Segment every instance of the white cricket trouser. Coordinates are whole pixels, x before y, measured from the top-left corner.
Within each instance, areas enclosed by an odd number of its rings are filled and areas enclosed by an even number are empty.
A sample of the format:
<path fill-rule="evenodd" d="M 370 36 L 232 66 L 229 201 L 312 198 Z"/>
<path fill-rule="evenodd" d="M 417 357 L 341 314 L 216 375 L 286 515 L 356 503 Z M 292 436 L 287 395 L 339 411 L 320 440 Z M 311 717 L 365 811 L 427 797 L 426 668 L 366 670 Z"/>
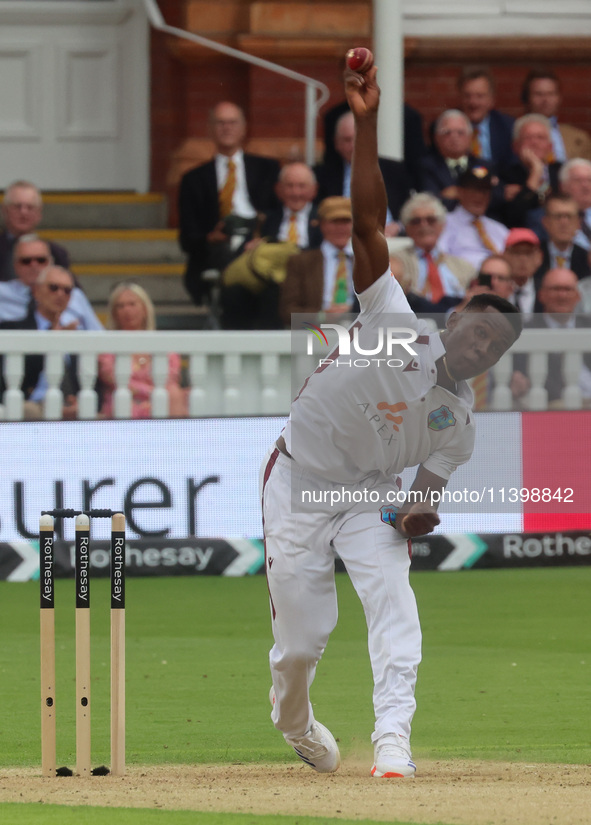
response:
<path fill-rule="evenodd" d="M 376 722 L 372 738 L 373 743 L 386 733 L 398 733 L 410 739 L 411 721 L 416 707 L 414 692 L 421 653 L 421 633 L 415 598 L 409 582 L 410 561 L 407 540 L 381 520 L 378 504 L 375 513 L 355 511 L 355 505 L 338 513 L 334 507 L 319 513 L 292 513 L 292 473 L 295 485 L 319 484 L 293 462 L 275 449 L 261 469 L 266 565 L 275 644 L 269 653 L 275 701 L 271 719 L 287 739 L 299 737 L 309 730 L 314 719 L 309 693 L 319 661 L 337 621 L 337 600 L 334 573 L 335 552 L 340 556 L 364 608 L 368 629 L 368 644 L 374 682 L 373 698 Z M 322 481 L 323 488 L 341 487 Z"/>

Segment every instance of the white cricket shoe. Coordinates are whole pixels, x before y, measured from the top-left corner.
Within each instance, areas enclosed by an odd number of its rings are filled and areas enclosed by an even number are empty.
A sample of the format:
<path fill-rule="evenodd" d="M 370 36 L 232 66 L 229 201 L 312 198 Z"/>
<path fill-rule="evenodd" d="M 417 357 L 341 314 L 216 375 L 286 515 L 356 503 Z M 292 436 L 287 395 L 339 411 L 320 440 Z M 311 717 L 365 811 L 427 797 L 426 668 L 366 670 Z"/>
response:
<path fill-rule="evenodd" d="M 314 721 L 311 728 L 303 737 L 296 739 L 286 739 L 287 743 L 292 746 L 299 758 L 318 772 L 323 773 L 335 772 L 340 767 L 340 753 L 336 742 L 330 731 L 321 723 Z"/>
<path fill-rule="evenodd" d="M 398 734 L 393 733 L 384 735 L 375 743 L 374 754 L 374 764 L 370 773 L 376 778 L 385 778 L 394 777 L 403 778 L 415 776 L 416 766 L 412 760 L 408 740 Z"/>
<path fill-rule="evenodd" d="M 286 738 L 286 742 L 292 746 L 299 758 L 318 772 L 325 773 L 334 772 L 340 767 L 340 754 L 338 746 L 331 732 L 321 723 L 314 721 L 310 730 L 302 737 L 296 739 Z M 270 705 L 275 706 L 275 694 L 272 686 L 269 693 Z"/>

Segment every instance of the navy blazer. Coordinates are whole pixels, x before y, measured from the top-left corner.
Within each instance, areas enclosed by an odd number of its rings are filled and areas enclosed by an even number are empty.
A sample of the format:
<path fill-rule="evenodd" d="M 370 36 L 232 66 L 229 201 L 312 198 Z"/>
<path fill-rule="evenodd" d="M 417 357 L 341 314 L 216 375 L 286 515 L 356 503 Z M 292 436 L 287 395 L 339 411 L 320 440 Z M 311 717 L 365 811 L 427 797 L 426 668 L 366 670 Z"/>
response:
<path fill-rule="evenodd" d="M 422 190 L 432 193 L 442 201 L 448 211 L 452 211 L 458 203 L 457 199 L 441 198 L 441 192 L 448 187 L 457 185 L 457 183 L 443 156 L 433 147 L 421 161 L 422 175 Z M 468 158 L 468 168 L 471 169 L 480 166 L 491 168 L 490 164 L 469 153 Z M 497 186 L 493 191 L 493 195 L 491 199 L 491 210 L 502 198 Z"/>
<path fill-rule="evenodd" d="M 410 195 L 411 185 L 410 179 L 403 163 L 392 159 L 379 158 L 379 165 L 385 183 L 388 205 L 394 221 L 398 219 L 401 208 Z M 344 160 L 338 155 L 332 160 L 314 168 L 318 183 L 317 203 L 329 196 L 343 195 Z"/>
<path fill-rule="evenodd" d="M 196 302 L 200 303 L 202 295 L 201 273 L 208 268 L 208 245 L 206 237 L 220 221 L 218 188 L 215 161 L 214 159 L 188 171 L 182 178 L 179 191 L 179 237 L 181 248 L 189 255 L 185 277 L 185 286 Z M 259 213 L 264 213 L 277 203 L 274 191 L 274 187 L 279 175 L 280 165 L 275 159 L 244 153 L 244 163 L 247 189 L 252 206 Z"/>
<path fill-rule="evenodd" d="M 403 108 L 403 143 L 404 163 L 413 188 L 418 191 L 421 185 L 420 159 L 427 151 L 423 135 L 423 122 L 421 114 L 405 102 Z M 344 100 L 327 111 L 324 117 L 324 135 L 325 151 L 323 159 L 323 163 L 331 162 L 339 156 L 334 146 L 334 135 L 337 122 L 341 115 L 350 110 L 348 102 Z"/>

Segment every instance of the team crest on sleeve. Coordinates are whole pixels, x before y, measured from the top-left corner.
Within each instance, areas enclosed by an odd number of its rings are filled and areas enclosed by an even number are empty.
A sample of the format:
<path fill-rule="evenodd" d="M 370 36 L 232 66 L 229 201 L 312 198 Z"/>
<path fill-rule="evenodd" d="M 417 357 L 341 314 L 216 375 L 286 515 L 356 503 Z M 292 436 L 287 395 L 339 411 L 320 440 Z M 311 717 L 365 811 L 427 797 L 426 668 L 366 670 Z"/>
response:
<path fill-rule="evenodd" d="M 397 513 L 397 508 L 391 505 L 383 505 L 380 510 L 382 522 L 394 527 Z"/>
<path fill-rule="evenodd" d="M 428 416 L 428 428 L 436 431 L 440 431 L 452 426 L 455 426 L 456 420 L 451 410 L 445 405 L 441 405 L 438 409 L 431 411 Z"/>

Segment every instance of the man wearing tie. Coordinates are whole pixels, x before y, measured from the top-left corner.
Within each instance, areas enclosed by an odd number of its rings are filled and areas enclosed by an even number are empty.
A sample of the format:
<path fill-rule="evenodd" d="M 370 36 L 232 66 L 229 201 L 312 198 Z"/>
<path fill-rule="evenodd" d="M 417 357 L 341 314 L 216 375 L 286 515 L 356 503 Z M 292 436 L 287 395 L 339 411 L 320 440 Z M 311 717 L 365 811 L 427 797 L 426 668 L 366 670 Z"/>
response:
<path fill-rule="evenodd" d="M 317 211 L 314 202 L 318 188 L 313 170 L 304 162 L 291 162 L 282 167 L 275 190 L 281 206 L 270 210 L 267 214 L 261 229 L 261 236 L 275 242 L 288 241 L 296 244 L 300 249 L 317 248 L 323 240 L 318 223 Z"/>
<path fill-rule="evenodd" d="M 536 290 L 533 275 L 540 268 L 543 258 L 539 239 L 533 231 L 527 228 L 514 228 L 509 233 L 505 242 L 505 257 L 510 266 L 514 287 L 514 293 L 508 300 L 520 310 L 526 320 L 536 311 L 541 311 L 536 299 Z"/>
<path fill-rule="evenodd" d="M 485 216 L 489 206 L 495 181 L 488 166 L 482 165 L 467 170 L 458 177 L 457 187 L 459 204 L 449 215 L 445 229 L 440 239 L 440 247 L 442 251 L 465 259 L 478 269 L 483 260 L 491 254 L 497 254 L 503 251 L 509 230 L 501 223 Z"/>
<path fill-rule="evenodd" d="M 352 249 L 351 245 L 352 217 L 350 199 L 335 195 L 322 201 L 317 210 L 323 239 L 319 249 L 305 250 L 289 259 L 287 266 L 287 275 L 281 289 L 280 308 L 282 320 L 286 326 L 291 327 L 291 313 L 318 313 L 337 314 L 358 310 L 352 279 Z"/>
<path fill-rule="evenodd" d="M 206 269 L 222 269 L 239 254 L 244 243 L 251 235 L 255 227 L 258 213 L 265 212 L 275 203 L 274 186 L 279 174 L 279 163 L 273 159 L 245 153 L 242 149 L 246 134 L 246 122 L 242 110 L 232 102 L 221 102 L 215 106 L 210 117 L 210 131 L 216 147 L 216 154 L 214 159 L 187 172 L 181 180 L 179 195 L 179 215 L 180 245 L 188 255 L 184 285 L 197 305 L 208 299 L 209 289 L 201 276 Z"/>
<path fill-rule="evenodd" d="M 440 247 L 439 240 L 446 224 L 447 213 L 440 201 L 431 193 L 417 193 L 402 208 L 401 217 L 407 236 L 413 241 L 413 247 L 396 252 L 391 259 L 396 259 L 402 263 L 403 273 L 399 279 L 412 309 L 416 312 L 444 312 L 461 301 L 465 293 L 465 289 L 476 274 L 475 268 L 468 262 L 453 255 L 446 254 Z"/>
<path fill-rule="evenodd" d="M 492 164 L 495 171 L 500 170 L 511 163 L 513 157 L 512 140 L 512 131 L 514 118 L 495 109 L 495 93 L 494 80 L 488 72 L 482 69 L 473 69 L 463 73 L 458 82 L 462 110 L 470 119 L 473 129 L 471 148 L 471 153 Z"/>
<path fill-rule="evenodd" d="M 335 128 L 335 145 L 336 155 L 315 168 L 319 187 L 318 200 L 322 200 L 327 197 L 340 195 L 346 197 L 350 196 L 351 165 L 355 136 L 355 126 L 353 113 L 349 111 L 340 116 Z M 400 209 L 410 195 L 411 184 L 410 179 L 403 163 L 392 159 L 379 157 L 379 164 L 386 188 L 388 208 L 385 231 L 386 236 L 393 237 L 399 234 L 400 228 L 398 221 Z"/>

